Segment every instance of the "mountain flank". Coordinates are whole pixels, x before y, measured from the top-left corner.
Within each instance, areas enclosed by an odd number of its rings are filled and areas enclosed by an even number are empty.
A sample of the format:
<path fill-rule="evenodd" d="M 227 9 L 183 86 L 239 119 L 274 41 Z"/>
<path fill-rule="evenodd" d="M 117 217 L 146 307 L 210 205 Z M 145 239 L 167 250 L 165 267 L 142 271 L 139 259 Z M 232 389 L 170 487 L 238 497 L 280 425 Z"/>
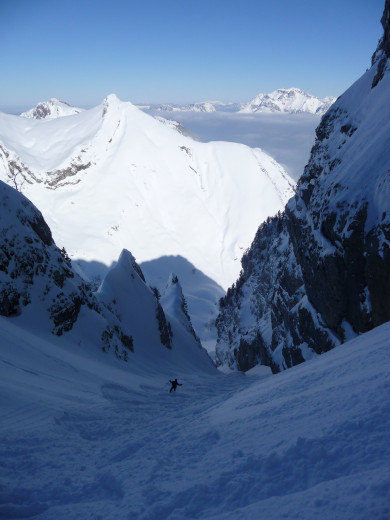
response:
<path fill-rule="evenodd" d="M 316 141 L 309 161 L 297 186 L 296 193 L 286 206 L 285 210 L 259 227 L 255 239 L 243 258 L 241 275 L 220 303 L 221 312 L 217 320 L 219 338 L 217 352 L 220 363 L 245 371 L 260 363 L 270 366 L 276 372 L 300 363 L 316 354 L 320 354 L 353 337 L 390 320 L 390 215 L 388 203 L 390 199 L 390 150 L 389 145 L 390 125 L 389 18 L 390 4 L 387 0 L 382 20 L 384 34 L 374 55 L 372 67 L 334 103 L 322 119 L 316 131 Z"/>

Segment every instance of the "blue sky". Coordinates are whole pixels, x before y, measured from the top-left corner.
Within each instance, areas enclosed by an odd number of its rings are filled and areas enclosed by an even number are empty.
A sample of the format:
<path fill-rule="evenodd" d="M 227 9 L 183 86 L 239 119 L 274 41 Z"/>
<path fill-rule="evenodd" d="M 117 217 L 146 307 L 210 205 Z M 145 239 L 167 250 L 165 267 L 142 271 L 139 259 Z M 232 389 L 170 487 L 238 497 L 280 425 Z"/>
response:
<path fill-rule="evenodd" d="M 180 103 L 210 100 L 233 101 L 247 101 L 260 92 L 270 92 L 278 88 L 298 87 L 316 96 L 339 95 L 370 66 L 370 60 L 382 31 L 380 22 L 385 0 L 240 0 L 126 0 L 11 0 L 2 0 L 0 24 L 0 108 L 22 106 L 29 107 L 54 96 L 76 106 L 90 106 L 100 103 L 107 94 L 116 93 L 121 100 L 135 102 L 173 102 Z"/>

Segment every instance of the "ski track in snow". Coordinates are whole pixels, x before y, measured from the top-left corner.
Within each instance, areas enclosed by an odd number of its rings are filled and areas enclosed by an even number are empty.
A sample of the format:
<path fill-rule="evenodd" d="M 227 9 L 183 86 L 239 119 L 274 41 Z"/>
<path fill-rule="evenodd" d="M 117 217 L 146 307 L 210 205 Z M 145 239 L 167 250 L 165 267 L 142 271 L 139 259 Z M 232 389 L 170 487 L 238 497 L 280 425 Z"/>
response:
<path fill-rule="evenodd" d="M 390 446 L 388 442 L 390 422 L 389 324 L 311 361 L 276 376 L 263 377 L 238 374 L 198 374 L 194 371 L 167 376 L 163 366 L 161 374 L 153 374 L 116 361 L 99 353 L 82 355 L 26 335 L 24 345 L 6 320 L 0 319 L 2 338 L 10 338 L 7 348 L 3 343 L 0 352 L 0 416 L 1 424 L 0 518 L 75 519 L 177 520 L 182 519 L 230 520 L 262 518 L 384 520 L 390 516 Z M 176 376 L 183 385 L 170 394 L 168 379 Z"/>

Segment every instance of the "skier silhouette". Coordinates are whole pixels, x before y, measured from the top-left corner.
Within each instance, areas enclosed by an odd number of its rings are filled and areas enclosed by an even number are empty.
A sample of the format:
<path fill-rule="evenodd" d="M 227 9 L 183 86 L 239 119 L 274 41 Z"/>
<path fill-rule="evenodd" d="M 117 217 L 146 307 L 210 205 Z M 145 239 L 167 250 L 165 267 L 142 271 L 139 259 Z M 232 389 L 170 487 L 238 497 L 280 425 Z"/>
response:
<path fill-rule="evenodd" d="M 169 381 L 171 384 L 172 385 L 170 389 L 170 393 L 172 390 L 176 391 L 177 386 L 182 386 L 182 384 L 178 383 L 178 380 L 176 379 L 173 381 L 169 380 Z"/>

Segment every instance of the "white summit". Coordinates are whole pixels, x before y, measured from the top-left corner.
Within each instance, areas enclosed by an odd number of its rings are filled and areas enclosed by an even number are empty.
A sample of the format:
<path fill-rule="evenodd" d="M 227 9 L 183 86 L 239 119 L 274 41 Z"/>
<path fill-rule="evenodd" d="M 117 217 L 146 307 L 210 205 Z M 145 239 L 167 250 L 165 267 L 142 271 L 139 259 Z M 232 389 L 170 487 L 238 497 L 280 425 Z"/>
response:
<path fill-rule="evenodd" d="M 241 108 L 240 113 L 308 113 L 320 115 L 324 114 L 334 102 L 337 99 L 333 97 L 328 97 L 321 99 L 311 95 L 297 88 L 292 88 L 286 89 L 282 88 L 276 90 L 269 94 L 259 94 Z"/>
<path fill-rule="evenodd" d="M 19 115 L 25 118 L 44 119 L 55 119 L 61 117 L 72 115 L 79 113 L 84 110 L 80 108 L 74 107 L 63 101 L 61 101 L 55 98 L 52 98 L 45 102 L 40 102 L 33 108 Z"/>

